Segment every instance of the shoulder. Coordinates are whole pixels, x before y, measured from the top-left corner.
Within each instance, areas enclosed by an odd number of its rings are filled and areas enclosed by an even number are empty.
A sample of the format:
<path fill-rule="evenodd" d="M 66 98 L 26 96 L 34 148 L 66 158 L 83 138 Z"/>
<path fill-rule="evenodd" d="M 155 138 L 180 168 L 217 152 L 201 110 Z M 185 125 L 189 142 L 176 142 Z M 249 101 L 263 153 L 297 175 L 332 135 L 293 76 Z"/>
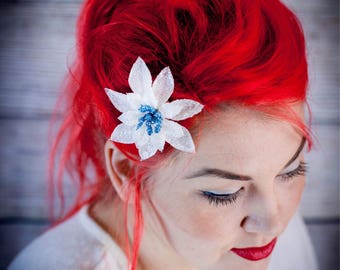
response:
<path fill-rule="evenodd" d="M 17 270 L 21 269 L 32 270 L 58 270 L 62 269 L 66 270 L 77 269 L 81 270 L 94 269 L 102 257 L 104 252 L 102 244 L 83 227 L 80 221 L 79 212 L 76 215 L 52 229 L 51 229 L 36 239 L 22 251 L 17 256 L 7 270 Z"/>

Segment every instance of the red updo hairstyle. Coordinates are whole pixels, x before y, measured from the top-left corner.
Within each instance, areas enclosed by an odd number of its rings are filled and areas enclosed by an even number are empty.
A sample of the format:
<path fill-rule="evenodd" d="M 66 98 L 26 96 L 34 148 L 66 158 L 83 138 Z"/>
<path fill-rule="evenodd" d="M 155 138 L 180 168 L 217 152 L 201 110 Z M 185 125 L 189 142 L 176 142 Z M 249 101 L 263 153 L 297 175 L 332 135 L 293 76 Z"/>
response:
<path fill-rule="evenodd" d="M 311 137 L 308 129 L 302 120 L 290 110 L 290 105 L 297 102 L 306 102 L 306 97 L 308 77 L 304 36 L 299 22 L 295 15 L 278 0 L 107 0 L 86 0 L 78 20 L 77 55 L 62 96 L 67 103 L 67 111 L 51 152 L 50 164 L 51 186 L 51 197 L 56 186 L 63 206 L 63 180 L 64 170 L 68 169 L 73 179 L 78 185 L 78 192 L 73 207 L 64 215 L 64 219 L 75 213 L 83 204 L 97 201 L 106 194 L 110 183 L 106 173 L 103 149 L 106 141 L 115 127 L 119 124 L 118 117 L 120 113 L 113 107 L 104 90 L 105 87 L 124 93 L 131 91 L 128 84 L 128 76 L 132 65 L 139 55 L 146 63 L 154 77 L 165 67 L 169 66 L 175 79 L 175 88 L 171 99 L 189 98 L 202 103 L 205 111 L 211 111 L 219 104 L 233 104 L 250 107 L 291 123 L 299 129 L 308 140 L 311 148 Z M 143 227 L 143 218 L 140 205 L 141 189 L 141 182 L 148 170 L 146 164 L 157 164 L 166 154 L 158 152 L 150 161 L 139 162 L 136 156 L 136 150 L 133 145 L 115 144 L 135 165 L 135 170 L 131 171 L 130 187 L 134 195 L 135 222 L 132 249 L 129 253 L 130 270 L 136 269 L 139 245 Z M 188 121 L 181 122 L 185 127 L 190 128 L 199 115 Z M 173 151 L 166 148 L 166 153 Z"/>

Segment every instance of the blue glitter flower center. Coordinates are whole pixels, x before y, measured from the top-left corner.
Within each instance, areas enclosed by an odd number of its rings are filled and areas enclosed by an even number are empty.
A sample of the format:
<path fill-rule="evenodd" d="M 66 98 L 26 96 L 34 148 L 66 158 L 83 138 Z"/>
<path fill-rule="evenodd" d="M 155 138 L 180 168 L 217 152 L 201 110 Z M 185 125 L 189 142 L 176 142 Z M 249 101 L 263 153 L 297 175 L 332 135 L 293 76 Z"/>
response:
<path fill-rule="evenodd" d="M 156 109 L 148 105 L 141 105 L 139 109 L 140 112 L 144 113 L 144 115 L 138 119 L 137 130 L 145 124 L 146 126 L 147 133 L 150 137 L 153 133 L 159 133 L 161 129 L 163 119 L 161 113 Z"/>

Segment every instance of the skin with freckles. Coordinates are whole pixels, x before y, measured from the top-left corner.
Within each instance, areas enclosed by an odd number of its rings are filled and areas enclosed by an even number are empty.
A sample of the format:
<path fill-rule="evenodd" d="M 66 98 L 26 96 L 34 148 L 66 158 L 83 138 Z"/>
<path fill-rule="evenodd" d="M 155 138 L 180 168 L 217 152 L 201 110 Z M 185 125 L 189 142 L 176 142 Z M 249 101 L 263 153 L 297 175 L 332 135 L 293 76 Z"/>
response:
<path fill-rule="evenodd" d="M 265 270 L 271 257 L 256 261 L 247 260 L 235 254 L 231 249 L 264 246 L 282 233 L 298 207 L 305 184 L 305 175 L 301 172 L 293 177 L 292 172 L 298 171 L 304 160 L 303 153 L 304 138 L 290 123 L 264 116 L 263 114 L 239 107 L 234 107 L 217 113 L 204 124 L 196 144 L 196 153 L 192 154 L 180 152 L 165 165 L 154 171 L 151 178 L 146 182 L 142 202 L 145 226 L 140 249 L 139 269 L 176 269 L 223 270 L 227 269 L 248 270 Z M 92 215 L 104 225 L 117 240 L 121 228 L 110 223 L 112 219 L 109 214 L 101 214 L 100 206 L 95 206 Z M 293 109 L 303 117 L 303 105 L 296 105 Z M 118 211 L 118 207 L 110 212 Z"/>

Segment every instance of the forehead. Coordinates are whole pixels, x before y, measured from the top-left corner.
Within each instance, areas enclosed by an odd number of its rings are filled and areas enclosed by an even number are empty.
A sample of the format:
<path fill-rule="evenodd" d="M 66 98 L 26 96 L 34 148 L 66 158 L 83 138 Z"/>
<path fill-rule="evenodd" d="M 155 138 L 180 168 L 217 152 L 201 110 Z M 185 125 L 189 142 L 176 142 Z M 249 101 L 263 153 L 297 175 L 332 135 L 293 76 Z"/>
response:
<path fill-rule="evenodd" d="M 266 162 L 266 164 L 271 162 L 278 163 L 287 162 L 290 157 L 295 153 L 301 142 L 302 135 L 294 128 L 292 124 L 285 121 L 274 118 L 257 111 L 240 107 L 232 107 L 225 110 L 217 112 L 202 123 L 201 134 L 197 141 L 197 151 L 193 159 L 198 165 L 211 166 L 221 165 L 223 169 L 227 163 L 232 163 L 233 167 L 246 167 L 250 168 L 260 162 Z M 303 117 L 303 106 L 299 105 L 292 108 L 296 113 Z"/>

